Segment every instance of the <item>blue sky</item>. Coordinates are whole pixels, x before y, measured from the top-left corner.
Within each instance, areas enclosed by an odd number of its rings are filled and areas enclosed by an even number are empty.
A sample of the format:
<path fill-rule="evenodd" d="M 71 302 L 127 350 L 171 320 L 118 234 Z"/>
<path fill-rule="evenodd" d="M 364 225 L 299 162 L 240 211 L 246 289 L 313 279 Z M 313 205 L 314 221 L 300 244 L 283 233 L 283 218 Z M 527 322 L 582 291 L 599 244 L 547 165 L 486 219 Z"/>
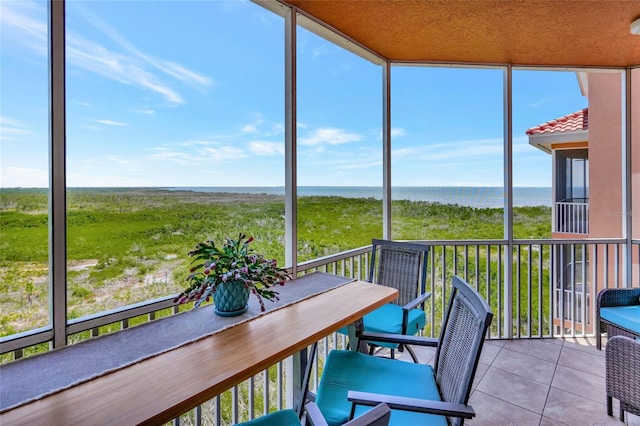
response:
<path fill-rule="evenodd" d="M 248 1 L 137 1 L 67 1 L 67 185 L 73 186 L 284 186 L 284 19 Z M 400 186 L 501 186 L 503 177 L 502 70 L 460 68 L 392 67 L 392 184 Z M 298 185 L 381 185 L 381 159 L 381 68 L 301 28 L 298 33 Z M 0 1 L 0 187 L 46 187 L 48 182 L 47 13 L 45 1 Z M 525 129 L 587 106 L 573 72 L 514 71 L 514 185 L 519 186 L 551 186 L 551 157 L 528 145 Z"/>

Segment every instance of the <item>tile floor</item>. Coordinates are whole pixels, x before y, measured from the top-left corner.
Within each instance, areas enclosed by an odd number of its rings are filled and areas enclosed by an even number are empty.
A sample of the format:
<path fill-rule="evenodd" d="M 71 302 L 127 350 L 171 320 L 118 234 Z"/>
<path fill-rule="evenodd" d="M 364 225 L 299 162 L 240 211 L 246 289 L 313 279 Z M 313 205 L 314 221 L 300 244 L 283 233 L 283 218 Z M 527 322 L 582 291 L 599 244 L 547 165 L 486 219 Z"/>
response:
<path fill-rule="evenodd" d="M 640 426 L 640 417 L 627 414 L 624 423 L 618 420 L 618 403 L 614 400 L 614 417 L 607 416 L 606 409 L 604 351 L 598 351 L 595 347 L 595 339 L 568 338 L 554 339 L 488 340 L 484 346 L 469 402 L 474 408 L 477 414 L 475 418 L 464 423 L 473 426 L 498 425 L 516 425 L 520 426 L 535 425 L 549 426 L 556 425 L 601 425 Z M 432 362 L 435 352 L 432 348 L 415 348 L 421 362 Z M 406 358 L 406 353 L 400 357 Z"/>

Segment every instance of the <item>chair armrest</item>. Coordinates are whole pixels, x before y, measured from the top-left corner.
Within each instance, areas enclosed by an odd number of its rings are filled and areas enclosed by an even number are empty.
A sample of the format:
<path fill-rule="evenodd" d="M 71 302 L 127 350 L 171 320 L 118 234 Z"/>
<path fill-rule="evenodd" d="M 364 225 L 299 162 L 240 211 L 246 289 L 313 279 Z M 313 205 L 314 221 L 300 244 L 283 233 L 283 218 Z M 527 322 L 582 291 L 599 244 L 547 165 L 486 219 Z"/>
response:
<path fill-rule="evenodd" d="M 397 409 L 409 411 L 463 418 L 470 419 L 475 416 L 475 412 L 472 407 L 468 405 L 404 397 L 356 391 L 348 391 L 348 400 L 354 404 L 361 405 L 374 406 L 384 402 L 392 409 Z"/>
<path fill-rule="evenodd" d="M 402 307 L 403 310 L 408 311 L 414 309 L 425 301 L 431 296 L 431 292 L 429 292 L 420 295 Z"/>
<path fill-rule="evenodd" d="M 437 347 L 438 343 L 438 339 L 419 336 L 413 336 L 385 333 L 367 332 L 361 331 L 363 332 L 355 332 L 360 341 L 369 341 L 395 343 L 406 345 L 413 345 L 433 347 Z"/>
<path fill-rule="evenodd" d="M 318 406 L 315 403 L 311 402 L 305 405 L 305 410 L 307 414 L 307 421 L 313 426 L 328 426 L 328 425 Z"/>

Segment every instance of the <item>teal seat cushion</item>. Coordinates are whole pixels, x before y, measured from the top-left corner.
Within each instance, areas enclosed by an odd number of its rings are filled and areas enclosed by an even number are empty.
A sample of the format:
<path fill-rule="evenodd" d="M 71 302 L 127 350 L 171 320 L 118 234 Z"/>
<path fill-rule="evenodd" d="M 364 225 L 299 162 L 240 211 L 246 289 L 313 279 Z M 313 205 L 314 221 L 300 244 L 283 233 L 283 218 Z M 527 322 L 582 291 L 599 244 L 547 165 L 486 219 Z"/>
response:
<path fill-rule="evenodd" d="M 295 411 L 291 409 L 287 409 L 285 410 L 277 411 L 269 414 L 244 423 L 240 423 L 240 425 L 247 426 L 301 426 L 301 423 Z"/>
<path fill-rule="evenodd" d="M 403 311 L 401 306 L 393 304 L 386 304 L 363 317 L 364 327 L 364 331 L 372 332 L 398 334 L 402 334 L 402 327 Z M 416 334 L 426 326 L 426 316 L 423 310 L 417 309 L 412 309 L 408 314 L 407 336 Z M 383 343 L 375 343 L 381 346 L 394 348 L 398 346 L 397 344 Z M 344 326 L 339 332 L 347 335 L 347 330 Z"/>
<path fill-rule="evenodd" d="M 616 324 L 637 334 L 640 334 L 640 305 L 632 305 L 626 306 L 605 307 L 600 309 L 600 314 L 601 318 Z"/>
<path fill-rule="evenodd" d="M 427 365 L 365 355 L 354 351 L 333 350 L 328 355 L 318 388 L 316 402 L 330 426 L 338 426 L 348 421 L 351 405 L 347 398 L 348 391 L 352 390 L 441 401 L 432 367 Z M 402 426 L 411 425 L 447 425 L 447 417 L 399 410 L 392 410 L 390 425 Z M 356 417 L 373 408 L 359 405 L 356 410 Z"/>
<path fill-rule="evenodd" d="M 402 307 L 394 304 L 386 304 L 363 317 L 365 331 L 383 333 L 402 334 L 402 324 L 403 312 Z M 426 317 L 424 311 L 418 309 L 414 309 L 408 312 L 407 336 L 416 334 L 425 327 L 426 321 Z M 397 344 L 382 342 L 376 342 L 377 345 L 393 348 L 397 347 Z"/>

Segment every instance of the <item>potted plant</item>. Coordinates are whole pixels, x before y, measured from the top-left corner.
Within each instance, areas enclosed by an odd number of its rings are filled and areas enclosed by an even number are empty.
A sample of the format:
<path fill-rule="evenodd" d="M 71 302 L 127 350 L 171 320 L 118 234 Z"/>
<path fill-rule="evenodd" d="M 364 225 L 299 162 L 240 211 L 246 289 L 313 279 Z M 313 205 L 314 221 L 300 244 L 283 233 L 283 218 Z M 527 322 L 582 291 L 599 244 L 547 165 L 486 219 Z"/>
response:
<path fill-rule="evenodd" d="M 220 248 L 211 240 L 197 244 L 195 249 L 189 252 L 189 257 L 194 257 L 188 278 L 189 286 L 175 298 L 175 302 L 183 303 L 195 301 L 194 308 L 199 307 L 203 302 L 208 301 L 213 297 L 215 313 L 222 316 L 233 316 L 243 314 L 248 308 L 248 301 L 250 294 L 254 294 L 260 303 L 261 311 L 265 311 L 264 298 L 270 301 L 278 300 L 278 292 L 271 288 L 276 285 L 283 285 L 290 277 L 284 268 L 278 268 L 276 259 L 268 260 L 262 254 L 257 254 L 248 245 L 253 241 L 253 237 L 247 238 L 242 232 L 237 239 L 226 238 Z"/>

